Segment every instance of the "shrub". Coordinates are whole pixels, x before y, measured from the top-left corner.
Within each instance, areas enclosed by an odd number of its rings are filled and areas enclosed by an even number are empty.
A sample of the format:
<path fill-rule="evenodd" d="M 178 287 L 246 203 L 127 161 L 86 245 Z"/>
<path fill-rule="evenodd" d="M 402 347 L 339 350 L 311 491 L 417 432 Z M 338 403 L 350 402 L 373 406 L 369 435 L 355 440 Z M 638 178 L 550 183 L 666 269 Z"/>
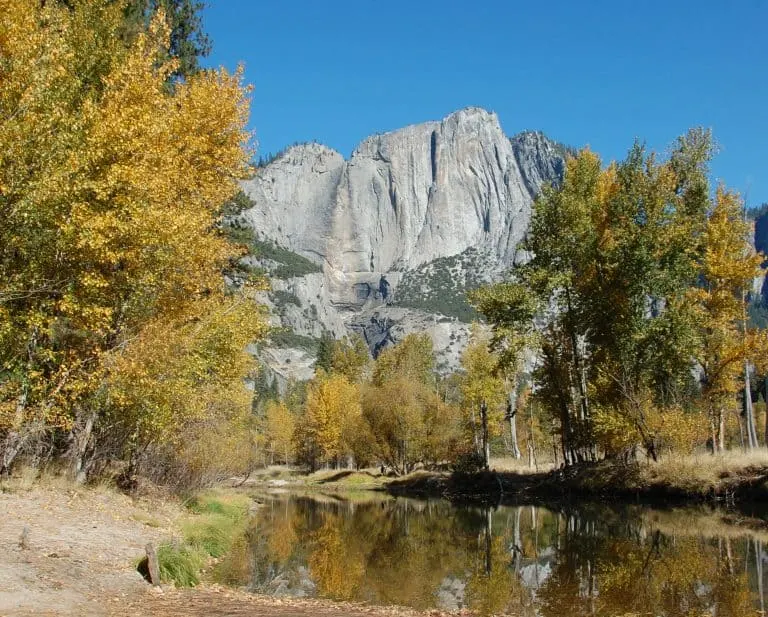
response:
<path fill-rule="evenodd" d="M 294 293 L 282 290 L 273 290 L 270 294 L 271 299 L 278 308 L 282 308 L 290 304 L 301 308 L 301 301 Z"/>
<path fill-rule="evenodd" d="M 322 272 L 322 268 L 305 257 L 280 246 L 269 240 L 259 239 L 251 228 L 234 225 L 226 226 L 223 231 L 230 241 L 247 246 L 248 253 L 259 259 L 275 263 L 268 268 L 270 276 L 280 279 L 285 279 L 304 276 L 308 274 Z"/>
<path fill-rule="evenodd" d="M 484 460 L 483 455 L 474 451 L 468 451 L 458 456 L 452 465 L 452 472 L 459 474 L 469 474 L 476 473 L 484 469 Z"/>
<path fill-rule="evenodd" d="M 485 266 L 482 256 L 474 249 L 469 249 L 463 253 L 450 257 L 439 258 L 405 273 L 395 292 L 395 304 L 456 318 L 467 323 L 480 320 L 481 316 L 467 301 L 466 293 L 478 287 L 484 282 L 480 275 Z"/>
<path fill-rule="evenodd" d="M 289 329 L 274 329 L 269 336 L 269 340 L 274 347 L 281 348 L 293 348 L 302 349 L 312 353 L 317 351 L 319 342 L 318 339 L 297 334 Z"/>

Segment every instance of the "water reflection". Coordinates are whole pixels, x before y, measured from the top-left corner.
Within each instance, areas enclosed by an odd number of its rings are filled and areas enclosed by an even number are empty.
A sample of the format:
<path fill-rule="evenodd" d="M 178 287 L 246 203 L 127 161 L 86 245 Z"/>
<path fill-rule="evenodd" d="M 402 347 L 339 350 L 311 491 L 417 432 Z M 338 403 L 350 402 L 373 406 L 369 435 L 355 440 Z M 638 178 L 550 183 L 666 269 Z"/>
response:
<path fill-rule="evenodd" d="M 629 507 L 619 510 L 591 506 L 560 513 L 533 506 L 486 509 L 451 506 L 444 501 L 378 500 L 354 502 L 330 498 L 282 497 L 266 499 L 246 537 L 218 567 L 218 575 L 226 582 L 246 585 L 254 591 L 277 595 L 308 596 L 449 610 L 468 608 L 482 615 L 499 614 L 551 617 L 578 616 L 653 615 L 676 617 L 758 615 L 764 608 L 764 535 L 723 524 L 718 512 L 658 512 Z"/>

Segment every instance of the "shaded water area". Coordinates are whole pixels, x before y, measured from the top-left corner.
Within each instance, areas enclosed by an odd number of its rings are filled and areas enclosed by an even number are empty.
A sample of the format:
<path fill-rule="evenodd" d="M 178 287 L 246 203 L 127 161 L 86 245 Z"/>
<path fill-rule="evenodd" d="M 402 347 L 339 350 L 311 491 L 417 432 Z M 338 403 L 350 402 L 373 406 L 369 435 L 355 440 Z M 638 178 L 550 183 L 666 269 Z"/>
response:
<path fill-rule="evenodd" d="M 356 500 L 334 497 L 266 496 L 247 534 L 217 568 L 221 582 L 246 586 L 255 592 L 281 596 L 316 597 L 427 609 L 453 610 L 467 608 L 480 615 L 499 614 L 546 617 L 640 615 L 692 617 L 702 615 L 743 617 L 763 614 L 768 560 L 768 533 L 734 525 L 724 512 L 703 509 L 664 511 L 635 506 L 611 507 L 595 505 L 571 506 L 558 511 L 536 506 L 486 508 L 455 506 L 443 500 L 423 501 L 372 496 Z"/>

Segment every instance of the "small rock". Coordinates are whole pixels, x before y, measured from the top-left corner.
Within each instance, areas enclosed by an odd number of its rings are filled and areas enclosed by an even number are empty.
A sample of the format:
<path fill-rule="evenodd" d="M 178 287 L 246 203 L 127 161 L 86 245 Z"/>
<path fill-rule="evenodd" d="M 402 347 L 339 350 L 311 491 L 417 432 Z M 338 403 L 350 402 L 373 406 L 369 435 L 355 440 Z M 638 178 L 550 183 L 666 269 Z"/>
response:
<path fill-rule="evenodd" d="M 19 548 L 22 550 L 27 550 L 29 547 L 29 529 L 25 526 L 22 531 L 19 541 Z"/>

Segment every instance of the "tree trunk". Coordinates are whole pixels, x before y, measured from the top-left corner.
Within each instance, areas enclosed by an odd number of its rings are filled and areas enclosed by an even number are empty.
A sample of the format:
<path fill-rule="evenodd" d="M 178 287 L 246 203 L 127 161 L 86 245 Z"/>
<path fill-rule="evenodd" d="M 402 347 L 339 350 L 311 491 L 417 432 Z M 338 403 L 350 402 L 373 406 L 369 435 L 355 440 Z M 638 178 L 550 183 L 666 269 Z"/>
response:
<path fill-rule="evenodd" d="M 28 391 L 25 385 L 17 400 L 14 416 L 13 427 L 8 433 L 2 448 L 2 458 L 0 461 L 0 474 L 7 474 L 10 470 L 12 464 L 24 445 L 25 439 L 22 433 L 22 429 L 24 422 L 24 417 L 28 396 Z"/>
<path fill-rule="evenodd" d="M 580 403 L 580 413 L 582 421 L 588 421 L 590 417 L 586 383 L 586 375 L 585 370 L 581 361 L 578 345 L 578 338 L 571 320 L 572 319 L 573 309 L 571 305 L 570 289 L 566 287 L 566 292 L 568 316 L 568 327 L 572 348 L 572 353 L 573 369 L 575 373 L 578 387 Z"/>
<path fill-rule="evenodd" d="M 86 479 L 86 473 L 84 467 L 84 460 L 90 441 L 97 415 L 93 410 L 85 413 L 80 413 L 75 425 L 72 430 L 72 444 L 70 448 L 71 468 L 71 475 L 76 483 L 84 483 Z"/>
<path fill-rule="evenodd" d="M 488 425 L 488 413 L 486 401 L 482 401 L 480 408 L 482 427 L 482 443 L 483 451 L 484 469 L 489 470 L 490 452 L 489 434 Z"/>
<path fill-rule="evenodd" d="M 516 421 L 517 412 L 516 407 L 516 395 L 514 391 L 510 391 L 508 399 L 508 416 L 510 429 L 511 443 L 511 454 L 514 459 L 521 459 L 521 452 L 519 447 L 518 440 Z"/>
<path fill-rule="evenodd" d="M 718 409 L 717 416 L 717 451 L 721 453 L 725 451 L 725 416 L 722 409 Z"/>
<path fill-rule="evenodd" d="M 474 406 L 471 406 L 471 420 L 473 440 L 476 454 L 481 454 L 481 447 L 479 435 L 480 431 L 477 422 L 475 413 Z"/>
<path fill-rule="evenodd" d="M 754 413 L 751 395 L 751 383 L 749 371 L 749 364 L 745 361 L 744 372 L 744 414 L 747 428 L 748 448 L 753 449 L 758 447 L 757 433 L 756 429 Z"/>
<path fill-rule="evenodd" d="M 765 415 L 764 434 L 764 445 L 768 448 L 768 374 L 764 379 L 763 383 L 764 385 L 764 400 L 766 405 L 765 409 L 766 411 Z"/>
<path fill-rule="evenodd" d="M 23 446 L 25 440 L 20 432 L 16 431 L 11 431 L 7 436 L 3 445 L 2 459 L 0 462 L 0 474 L 5 475 L 9 473 L 12 465 Z"/>

